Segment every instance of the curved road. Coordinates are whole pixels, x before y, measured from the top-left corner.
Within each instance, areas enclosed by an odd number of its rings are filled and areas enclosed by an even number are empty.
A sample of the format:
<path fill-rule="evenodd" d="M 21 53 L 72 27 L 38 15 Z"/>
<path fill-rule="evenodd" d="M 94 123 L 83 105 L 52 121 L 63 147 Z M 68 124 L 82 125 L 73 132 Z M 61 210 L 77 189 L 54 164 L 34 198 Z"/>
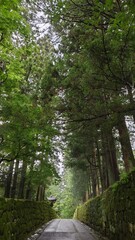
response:
<path fill-rule="evenodd" d="M 52 221 L 43 229 L 43 230 L 41 234 L 37 239 L 38 240 L 97 240 L 101 239 L 100 237 L 95 234 L 93 230 L 92 230 L 87 226 L 76 220 L 68 219 L 56 219 Z"/>

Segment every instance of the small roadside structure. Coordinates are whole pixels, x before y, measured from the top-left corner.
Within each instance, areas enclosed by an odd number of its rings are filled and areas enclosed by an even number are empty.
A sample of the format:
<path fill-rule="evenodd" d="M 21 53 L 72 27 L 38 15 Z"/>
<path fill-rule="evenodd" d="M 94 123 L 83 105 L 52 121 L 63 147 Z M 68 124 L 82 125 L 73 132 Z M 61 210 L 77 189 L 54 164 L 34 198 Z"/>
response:
<path fill-rule="evenodd" d="M 50 203 L 51 206 L 53 206 L 57 199 L 55 198 L 57 197 L 55 197 L 51 195 L 51 196 L 47 198 Z"/>

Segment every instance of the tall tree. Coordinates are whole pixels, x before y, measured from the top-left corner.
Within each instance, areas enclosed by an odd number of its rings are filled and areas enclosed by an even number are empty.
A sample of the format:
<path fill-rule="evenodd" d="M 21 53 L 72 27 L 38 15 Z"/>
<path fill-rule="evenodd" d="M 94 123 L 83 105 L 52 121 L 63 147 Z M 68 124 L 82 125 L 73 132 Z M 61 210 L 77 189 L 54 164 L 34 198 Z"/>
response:
<path fill-rule="evenodd" d="M 55 1 L 48 1 L 49 5 L 48 13 L 50 14 L 51 21 L 55 30 L 60 38 L 58 66 L 59 75 L 61 80 L 60 87 L 60 98 L 61 102 L 58 107 L 60 121 L 62 118 L 66 128 L 65 134 L 69 136 L 66 139 L 70 152 L 71 159 L 69 159 L 70 166 L 74 167 L 74 165 L 87 168 L 87 158 L 91 165 L 94 164 L 98 171 L 95 169 L 93 174 L 93 168 L 90 174 L 94 195 L 96 194 L 96 185 L 99 181 L 95 176 L 100 176 L 100 184 L 102 184 L 102 190 L 119 179 L 119 169 L 117 155 L 117 147 L 113 130 L 121 126 L 121 116 L 134 115 L 134 102 L 133 91 L 134 87 L 133 68 L 134 70 L 133 61 L 134 57 L 132 53 L 134 48 L 134 37 L 135 31 L 134 24 L 135 20 L 133 11 L 135 7 L 134 2 L 105 1 L 101 2 L 93 1 L 63 1 L 57 0 Z M 119 135 L 123 153 L 123 164 L 131 161 L 129 168 L 130 170 L 134 165 L 134 158 L 128 132 L 124 121 L 123 125 L 125 130 L 123 134 L 119 128 Z M 125 134 L 126 138 L 125 143 L 123 135 Z M 82 142 L 77 140 L 83 138 Z M 101 144 L 93 145 L 98 142 Z M 124 147 L 126 141 L 128 144 Z M 89 141 L 90 136 L 92 140 Z"/>

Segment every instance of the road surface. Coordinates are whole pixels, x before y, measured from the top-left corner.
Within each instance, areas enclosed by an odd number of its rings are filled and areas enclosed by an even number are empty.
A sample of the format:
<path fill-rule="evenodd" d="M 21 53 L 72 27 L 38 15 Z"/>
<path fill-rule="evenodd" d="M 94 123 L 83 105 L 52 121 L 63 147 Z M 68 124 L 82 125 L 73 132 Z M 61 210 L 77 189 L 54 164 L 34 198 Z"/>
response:
<path fill-rule="evenodd" d="M 87 226 L 76 220 L 68 219 L 58 219 L 51 221 L 40 233 L 37 238 L 33 238 L 39 240 L 100 240 L 102 239 L 94 233 L 94 231 Z M 31 238 L 30 238 L 28 239 L 33 239 Z"/>

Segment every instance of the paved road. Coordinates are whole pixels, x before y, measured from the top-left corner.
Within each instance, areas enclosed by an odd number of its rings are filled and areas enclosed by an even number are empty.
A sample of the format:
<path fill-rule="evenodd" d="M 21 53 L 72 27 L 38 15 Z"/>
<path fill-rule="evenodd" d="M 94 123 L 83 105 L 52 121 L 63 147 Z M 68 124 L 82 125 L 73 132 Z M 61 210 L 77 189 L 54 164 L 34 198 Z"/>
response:
<path fill-rule="evenodd" d="M 90 228 L 80 222 L 76 220 L 68 219 L 57 219 L 52 221 L 47 225 L 47 226 L 42 232 L 40 236 L 36 239 L 41 240 L 97 240 L 102 239 L 94 233 Z"/>

